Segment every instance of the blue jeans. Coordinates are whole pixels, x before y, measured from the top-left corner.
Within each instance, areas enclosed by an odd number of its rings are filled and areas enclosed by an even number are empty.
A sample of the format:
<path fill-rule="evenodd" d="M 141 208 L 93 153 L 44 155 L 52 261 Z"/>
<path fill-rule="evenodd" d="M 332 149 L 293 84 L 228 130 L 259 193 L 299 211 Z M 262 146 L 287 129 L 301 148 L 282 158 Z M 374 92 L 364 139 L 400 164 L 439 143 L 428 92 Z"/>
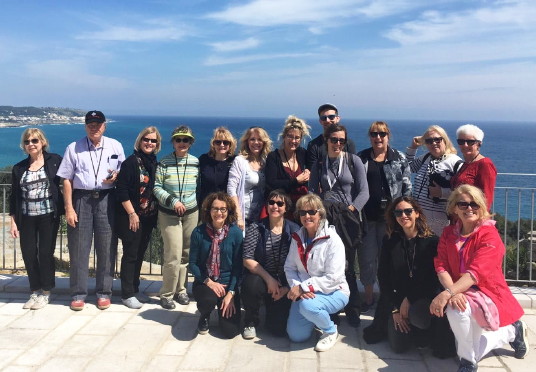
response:
<path fill-rule="evenodd" d="M 296 342 L 304 342 L 311 336 L 314 326 L 327 333 L 334 333 L 337 329 L 334 323 L 330 318 L 330 314 L 336 313 L 345 307 L 349 300 L 347 295 L 339 290 L 329 294 L 324 294 L 320 292 L 315 292 L 315 298 L 309 299 L 301 299 L 292 303 L 289 316 L 287 323 L 287 332 L 291 341 Z"/>

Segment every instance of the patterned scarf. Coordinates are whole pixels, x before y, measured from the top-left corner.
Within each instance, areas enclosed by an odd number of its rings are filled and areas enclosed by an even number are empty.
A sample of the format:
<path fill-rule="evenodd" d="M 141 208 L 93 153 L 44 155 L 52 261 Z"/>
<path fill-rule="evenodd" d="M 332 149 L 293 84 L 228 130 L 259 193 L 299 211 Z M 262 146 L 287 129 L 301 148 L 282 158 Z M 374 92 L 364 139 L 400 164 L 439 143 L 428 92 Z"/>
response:
<path fill-rule="evenodd" d="M 206 231 L 212 241 L 209 254 L 206 265 L 207 269 L 207 273 L 211 280 L 217 281 L 220 276 L 220 245 L 223 240 L 227 237 L 229 229 L 229 225 L 225 224 L 222 228 L 218 230 L 214 229 L 210 223 L 207 223 L 206 227 Z"/>

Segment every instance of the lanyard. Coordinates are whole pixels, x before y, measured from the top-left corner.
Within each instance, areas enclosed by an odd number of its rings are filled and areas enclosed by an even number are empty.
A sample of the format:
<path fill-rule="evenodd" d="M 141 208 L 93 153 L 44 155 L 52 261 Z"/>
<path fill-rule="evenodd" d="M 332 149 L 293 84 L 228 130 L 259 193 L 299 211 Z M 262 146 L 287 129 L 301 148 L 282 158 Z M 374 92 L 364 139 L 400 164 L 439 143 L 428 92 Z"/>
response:
<path fill-rule="evenodd" d="M 331 169 L 329 157 L 327 154 L 326 159 L 326 164 L 328 165 L 327 174 L 327 181 L 331 191 L 331 188 L 332 190 L 334 184 L 336 183 L 338 175 L 340 175 L 342 171 L 342 163 L 343 163 L 341 155 L 340 155 L 336 158 L 339 160 L 338 169 L 337 173 L 335 175 L 335 172 Z M 333 181 L 331 179 L 329 175 L 329 173 L 330 169 L 333 174 L 334 174 L 335 178 Z"/>
<path fill-rule="evenodd" d="M 187 153 L 186 158 L 185 165 L 182 167 L 184 167 L 182 179 L 179 183 L 179 197 L 181 204 L 183 200 L 182 193 L 184 188 L 184 184 L 186 168 L 188 165 L 188 155 Z M 175 167 L 176 165 L 177 176 L 179 180 L 179 175 L 178 160 L 177 156 L 174 151 L 174 155 L 176 162 Z"/>
<path fill-rule="evenodd" d="M 91 161 L 92 167 L 94 173 L 95 185 L 95 190 L 97 187 L 98 175 L 101 163 L 102 157 L 104 150 L 104 139 L 102 139 L 102 143 L 100 156 L 98 162 L 97 168 L 95 171 L 95 166 L 93 160 L 92 152 L 90 148 L 90 144 L 88 139 L 86 136 L 87 145 Z M 95 147 L 95 151 L 98 149 L 94 146 Z M 94 156 L 97 157 L 97 154 Z"/>

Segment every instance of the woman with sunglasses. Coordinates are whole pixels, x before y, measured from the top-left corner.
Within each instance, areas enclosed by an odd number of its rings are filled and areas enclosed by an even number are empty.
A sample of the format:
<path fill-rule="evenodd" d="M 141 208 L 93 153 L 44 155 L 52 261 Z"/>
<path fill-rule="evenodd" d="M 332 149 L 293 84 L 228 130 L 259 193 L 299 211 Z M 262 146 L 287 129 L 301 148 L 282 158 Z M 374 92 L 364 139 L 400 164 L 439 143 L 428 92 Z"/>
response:
<path fill-rule="evenodd" d="M 20 147 L 28 157 L 13 166 L 9 212 L 11 219 L 10 232 L 11 238 L 20 238 L 20 246 L 30 286 L 31 294 L 29 300 L 23 305 L 24 309 L 41 309 L 49 303 L 51 290 L 55 287 L 55 266 L 54 253 L 60 217 L 64 212 L 63 199 L 60 188 L 60 179 L 56 174 L 62 160 L 60 155 L 47 152 L 49 145 L 44 133 L 39 128 L 28 128 L 22 133 Z"/>
<path fill-rule="evenodd" d="M 226 191 L 229 175 L 229 171 L 234 159 L 237 145 L 236 140 L 230 131 L 224 127 L 219 127 L 214 130 L 209 152 L 199 157 L 199 181 L 197 195 L 198 205 L 201 205 L 206 196 L 213 192 Z"/>
<path fill-rule="evenodd" d="M 387 233 L 382 246 L 378 276 L 381 294 L 379 303 L 372 326 L 365 329 L 364 336 L 367 342 L 375 343 L 387 336 L 391 349 L 396 353 L 406 352 L 413 344 L 420 347 L 431 345 L 434 355 L 444 358 L 453 355 L 454 341 L 447 322 L 442 319 L 433 319 L 428 310 L 432 300 L 440 291 L 440 285 L 434 267 L 434 258 L 437 253 L 438 238 L 426 223 L 426 217 L 416 200 L 410 196 L 399 196 L 387 208 L 385 214 Z"/>
<path fill-rule="evenodd" d="M 134 144 L 134 153 L 123 162 L 116 183 L 116 198 L 121 205 L 117 206 L 116 227 L 116 233 L 122 241 L 123 251 L 120 270 L 122 303 L 129 308 L 138 309 L 142 307 L 142 303 L 149 302 L 149 298 L 139 291 L 141 266 L 154 228 L 157 222 L 158 204 L 153 193 L 157 163 L 156 155 L 161 147 L 161 135 L 156 127 L 152 126 L 143 129 L 138 135 Z"/>
<path fill-rule="evenodd" d="M 466 124 L 458 128 L 456 132 L 457 138 L 457 142 L 464 159 L 464 163 L 460 168 L 458 172 L 451 180 L 451 185 L 453 189 L 463 184 L 469 184 L 480 188 L 483 192 L 486 198 L 488 209 L 491 210 L 491 206 L 493 202 L 497 171 L 493 162 L 488 158 L 481 154 L 480 149 L 484 136 L 484 132 L 477 126 L 470 124 Z"/>
<path fill-rule="evenodd" d="M 409 162 L 411 171 L 415 174 L 413 185 L 413 195 L 421 206 L 427 219 L 429 225 L 436 235 L 440 236 L 444 227 L 449 224 L 449 220 L 445 210 L 448 197 L 451 191 L 450 184 L 451 179 L 455 174 L 463 162 L 456 154 L 456 150 L 452 144 L 444 129 L 437 125 L 432 125 L 426 130 L 422 136 L 414 137 L 410 146 L 406 150 L 406 155 Z M 426 146 L 428 153 L 416 157 L 416 153 L 419 146 Z"/>
<path fill-rule="evenodd" d="M 391 134 L 388 124 L 383 121 L 374 121 L 367 132 L 372 147 L 357 153 L 365 165 L 369 192 L 369 198 L 364 207 L 366 218 L 366 233 L 363 239 L 363 247 L 358 252 L 358 257 L 360 272 L 360 280 L 364 287 L 364 301 L 361 305 L 361 312 L 367 312 L 374 304 L 373 286 L 376 279 L 378 266 L 378 258 L 386 228 L 384 214 L 392 200 L 400 196 L 411 196 L 412 185 L 410 180 L 411 172 L 408 163 L 404 154 L 389 146 Z"/>
<path fill-rule="evenodd" d="M 191 130 L 188 126 L 179 126 L 172 131 L 171 140 L 175 151 L 162 158 L 157 167 L 154 189 L 154 193 L 159 203 L 158 222 L 164 245 L 164 261 L 162 269 L 163 282 L 160 291 L 160 305 L 165 309 L 175 309 L 174 300 L 183 305 L 188 305 L 190 301 L 186 289 L 187 276 L 191 233 L 198 223 L 198 206 L 196 196 L 196 191 L 198 175 L 198 158 L 188 153 L 195 139 Z"/>
<path fill-rule="evenodd" d="M 264 203 L 265 178 L 264 169 L 267 156 L 271 150 L 272 143 L 267 132 L 262 127 L 251 127 L 245 131 L 240 140 L 240 154 L 236 156 L 229 172 L 229 178 L 227 188 L 227 192 L 231 197 L 237 206 L 238 219 L 237 224 L 244 232 L 247 224 L 259 221 L 261 209 Z"/>
<path fill-rule="evenodd" d="M 309 136 L 309 127 L 305 121 L 290 114 L 286 121 L 283 130 L 279 135 L 283 142 L 280 148 L 275 150 L 268 155 L 266 162 L 266 186 L 267 192 L 277 189 L 283 189 L 289 196 L 294 204 L 300 197 L 308 192 L 307 185 L 309 178 L 310 172 L 306 167 L 306 150 L 301 145 L 304 138 Z M 286 212 L 286 218 L 290 219 L 294 219 L 293 210 L 289 205 Z"/>
<path fill-rule="evenodd" d="M 242 282 L 242 301 L 245 311 L 245 327 L 243 333 L 244 339 L 252 339 L 256 337 L 256 327 L 260 324 L 259 311 L 263 299 L 266 307 L 266 329 L 276 336 L 286 336 L 286 325 L 291 301 L 286 296 L 289 290 L 289 286 L 284 273 L 284 263 L 290 247 L 292 234 L 300 228 L 297 224 L 285 218 L 287 210 L 291 208 L 293 202 L 282 189 L 270 191 L 266 204 L 268 216 L 257 223 L 252 224 L 247 227 L 244 241 L 243 264 L 247 270 Z"/>
<path fill-rule="evenodd" d="M 287 332 L 292 342 L 303 342 L 309 339 L 315 327 L 319 329 L 322 333 L 315 347 L 316 352 L 326 351 L 335 345 L 338 337 L 337 325 L 331 320 L 330 315 L 336 313 L 344 308 L 349 300 L 350 291 L 345 278 L 345 259 L 343 243 L 333 226 L 328 225 L 326 210 L 319 196 L 314 194 L 308 194 L 303 196 L 297 201 L 296 212 L 299 216 L 302 228 L 292 235 L 292 241 L 284 267 L 285 272 L 290 288 L 287 297 L 292 301 L 287 326 Z"/>
<path fill-rule="evenodd" d="M 328 220 L 334 225 L 344 242 L 347 264 L 346 279 L 350 289 L 350 300 L 348 305 L 345 309 L 346 318 L 352 327 L 358 327 L 360 323 L 360 301 L 354 265 L 357 252 L 361 248 L 362 224 L 361 211 L 370 196 L 364 166 L 359 156 L 342 151 L 347 140 L 347 131 L 345 127 L 339 124 L 332 124 L 324 132 L 325 140 L 327 147 L 327 158 L 318 161 L 312 168 L 309 186 L 309 190 L 321 196 L 327 211 Z"/>
<path fill-rule="evenodd" d="M 227 338 L 233 338 L 239 333 L 240 319 L 240 301 L 237 291 L 242 269 L 242 253 L 243 233 L 235 224 L 237 218 L 235 202 L 224 192 L 218 192 L 207 195 L 202 206 L 202 219 L 203 223 L 194 229 L 191 239 L 190 268 L 194 277 L 193 292 L 200 315 L 198 323 L 198 333 L 202 335 L 208 333 L 210 316 L 215 307 L 218 307 L 219 324 L 223 335 Z"/>
<path fill-rule="evenodd" d="M 526 324 L 520 319 L 524 311 L 512 294 L 505 280 L 502 269 L 505 247 L 488 210 L 485 198 L 481 190 L 472 185 L 461 185 L 452 192 L 448 201 L 447 212 L 457 216 L 457 223 L 445 228 L 438 245 L 438 254 L 434 261 L 439 280 L 444 290 L 435 297 L 429 308 L 430 313 L 440 318 L 446 314 L 457 342 L 457 353 L 460 359 L 459 371 L 476 371 L 478 362 L 490 351 L 509 343 L 514 350 L 514 358 L 523 359 L 529 350 Z"/>

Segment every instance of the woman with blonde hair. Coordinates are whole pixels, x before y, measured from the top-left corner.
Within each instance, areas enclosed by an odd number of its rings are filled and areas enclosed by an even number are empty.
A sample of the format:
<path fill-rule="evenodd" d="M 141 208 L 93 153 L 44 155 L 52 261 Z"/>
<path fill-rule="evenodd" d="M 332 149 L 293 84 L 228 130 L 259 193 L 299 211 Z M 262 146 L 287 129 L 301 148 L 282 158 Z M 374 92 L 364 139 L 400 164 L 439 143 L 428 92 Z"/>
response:
<path fill-rule="evenodd" d="M 198 205 L 201 205 L 206 196 L 213 192 L 226 191 L 229 175 L 229 171 L 235 157 L 237 142 L 231 132 L 226 127 L 219 127 L 214 130 L 213 136 L 210 142 L 210 147 L 208 153 L 201 155 L 199 159 L 199 181 L 197 195 Z"/>
<path fill-rule="evenodd" d="M 39 128 L 28 128 L 22 133 L 20 147 L 28 157 L 12 167 L 12 181 L 9 211 L 11 218 L 10 234 L 14 238 L 20 238 L 20 245 L 32 293 L 22 308 L 36 310 L 42 308 L 48 304 L 51 291 L 55 286 L 55 266 L 54 253 L 60 217 L 64 212 L 63 199 L 60 188 L 60 179 L 56 174 L 62 160 L 60 155 L 47 152 L 49 144 L 44 133 Z"/>
<path fill-rule="evenodd" d="M 266 186 L 267 192 L 278 189 L 284 190 L 290 197 L 294 205 L 300 197 L 308 192 L 307 184 L 309 180 L 310 171 L 306 168 L 306 151 L 301 145 L 305 137 L 309 137 L 309 127 L 304 120 L 290 114 L 285 122 L 283 129 L 279 136 L 282 140 L 280 148 L 275 150 L 268 155 L 266 162 Z M 293 212 L 294 208 L 287 210 L 286 218 L 294 220 Z"/>
<path fill-rule="evenodd" d="M 439 242 L 437 255 L 434 260 L 436 273 L 444 290 L 435 297 L 429 308 L 430 314 L 440 317 L 446 315 L 457 342 L 457 353 L 460 359 L 459 371 L 476 371 L 478 362 L 490 351 L 509 343 L 514 350 L 514 358 L 523 359 L 529 350 L 527 325 L 520 319 L 523 314 L 523 310 L 509 289 L 503 274 L 502 267 L 505 248 L 497 229 L 488 211 L 485 198 L 481 190 L 474 186 L 464 184 L 455 189 L 450 195 L 447 206 L 447 213 L 456 215 L 457 219 L 456 224 L 445 228 Z"/>
<path fill-rule="evenodd" d="M 457 172 L 463 161 L 456 155 L 456 151 L 444 129 L 437 125 L 432 125 L 426 130 L 422 136 L 414 137 L 410 146 L 406 150 L 406 155 L 410 165 L 411 170 L 415 175 L 413 186 L 413 195 L 421 206 L 427 218 L 428 223 L 436 235 L 440 236 L 444 227 L 449 224 L 449 219 L 445 211 L 446 203 L 451 191 L 450 184 L 450 180 Z M 416 157 L 416 153 L 419 146 L 426 146 L 428 152 L 420 156 Z"/>
<path fill-rule="evenodd" d="M 139 292 L 141 266 L 154 228 L 157 222 L 158 206 L 157 200 L 153 193 L 157 163 L 156 155 L 161 149 L 161 136 L 157 128 L 152 125 L 143 129 L 138 135 L 134 144 L 134 152 L 122 164 L 116 183 L 116 198 L 121 205 L 117 207 L 116 226 L 116 233 L 122 241 L 123 251 L 120 275 L 121 279 L 122 303 L 127 307 L 136 309 L 141 308 L 143 302 L 148 302 L 149 298 L 144 294 Z"/>
<path fill-rule="evenodd" d="M 227 192 L 231 197 L 238 207 L 237 209 L 238 217 L 237 225 L 244 231 L 246 226 L 259 220 L 261 209 L 264 203 L 265 178 L 264 169 L 267 157 L 272 147 L 272 143 L 267 132 L 261 127 L 254 126 L 245 131 L 240 140 L 240 153 L 234 160 L 229 172 L 229 178 L 227 188 Z"/>

